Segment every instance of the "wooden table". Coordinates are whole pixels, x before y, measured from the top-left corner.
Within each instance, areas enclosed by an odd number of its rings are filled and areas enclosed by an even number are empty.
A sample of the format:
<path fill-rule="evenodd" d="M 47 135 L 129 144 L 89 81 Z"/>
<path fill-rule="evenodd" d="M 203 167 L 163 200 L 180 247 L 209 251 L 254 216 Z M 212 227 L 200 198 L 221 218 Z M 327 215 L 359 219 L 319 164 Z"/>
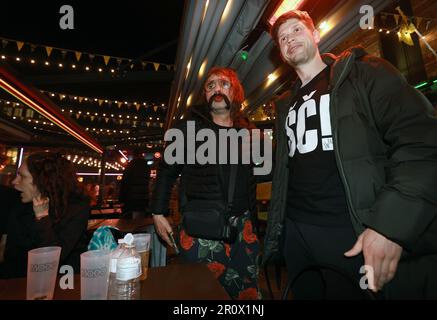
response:
<path fill-rule="evenodd" d="M 95 230 L 102 226 L 109 226 L 117 228 L 123 232 L 136 232 L 145 231 L 145 228 L 150 225 L 153 225 L 153 217 L 145 217 L 147 218 L 133 219 L 94 219 L 88 220 L 88 230 Z"/>
<path fill-rule="evenodd" d="M 230 298 L 214 276 L 204 264 L 176 264 L 163 267 L 149 268 L 148 278 L 141 282 L 141 300 L 229 300 Z M 26 297 L 26 278 L 18 278 L 20 279 L 0 280 L 0 300 L 24 300 Z M 64 290 L 60 289 L 58 280 L 55 290 L 54 300 L 80 300 L 80 276 L 75 274 L 74 283 L 74 289 L 68 289 Z"/>

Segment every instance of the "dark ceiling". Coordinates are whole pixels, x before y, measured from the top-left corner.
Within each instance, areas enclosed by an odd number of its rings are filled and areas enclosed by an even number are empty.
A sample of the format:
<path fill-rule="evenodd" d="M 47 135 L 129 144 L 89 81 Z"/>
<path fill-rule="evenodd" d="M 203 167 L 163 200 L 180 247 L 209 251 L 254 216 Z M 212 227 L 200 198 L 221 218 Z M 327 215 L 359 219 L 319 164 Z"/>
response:
<path fill-rule="evenodd" d="M 96 1 L 37 1 L 33 2 L 11 1 L 6 1 L 1 5 L 2 19 L 0 19 L 0 36 L 4 37 L 62 48 L 129 58 L 136 58 L 163 46 L 173 41 L 172 45 L 161 51 L 152 54 L 146 59 L 170 64 L 174 63 L 180 24 L 184 1 L 174 0 L 144 1 L 131 1 L 122 2 Z M 62 30 L 59 25 L 59 21 L 63 14 L 58 13 L 63 4 L 70 4 L 74 10 L 74 30 Z"/>
<path fill-rule="evenodd" d="M 1 53 L 6 56 L 6 63 L 15 69 L 21 79 L 46 93 L 64 112 L 66 116 L 70 116 L 84 128 L 89 128 L 89 132 L 103 145 L 121 144 L 127 146 L 155 142 L 162 134 L 162 122 L 164 121 L 171 85 L 174 75 L 174 67 L 179 31 L 185 1 L 171 0 L 158 1 L 123 1 L 122 5 L 107 1 L 67 2 L 63 1 L 9 2 L 0 5 L 0 10 L 3 14 L 0 20 L 0 38 L 14 41 L 2 42 Z M 26 110 L 20 113 L 8 110 L 11 122 L 35 133 L 34 144 L 42 135 L 57 136 L 52 130 L 44 130 L 39 117 L 35 114 L 30 122 Z M 74 30 L 62 30 L 59 24 L 61 18 L 60 7 L 65 4 L 71 5 L 74 11 Z M 14 99 L 3 92 L 0 95 L 0 103 Z M 26 44 L 18 51 L 16 40 Z M 49 57 L 46 51 L 46 47 L 54 47 Z M 81 52 L 82 55 L 78 62 L 74 52 Z M 106 64 L 103 56 L 113 57 Z M 109 102 L 93 101 L 98 98 Z M 65 98 L 59 98 L 59 94 L 66 94 Z M 30 64 L 30 60 L 35 60 L 35 64 Z M 14 60 L 20 56 L 20 61 Z M 49 62 L 49 66 L 43 64 Z"/>

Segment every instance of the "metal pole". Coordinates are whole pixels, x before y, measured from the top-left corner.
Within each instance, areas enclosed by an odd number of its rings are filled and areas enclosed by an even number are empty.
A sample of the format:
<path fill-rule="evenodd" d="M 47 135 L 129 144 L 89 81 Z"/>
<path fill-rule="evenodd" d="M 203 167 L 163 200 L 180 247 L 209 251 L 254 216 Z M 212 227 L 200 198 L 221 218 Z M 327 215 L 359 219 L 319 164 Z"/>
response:
<path fill-rule="evenodd" d="M 99 194 L 97 202 L 97 207 L 102 207 L 104 199 L 105 193 L 105 178 L 106 168 L 107 150 L 103 150 L 105 151 L 102 153 L 100 170 L 99 185 Z"/>

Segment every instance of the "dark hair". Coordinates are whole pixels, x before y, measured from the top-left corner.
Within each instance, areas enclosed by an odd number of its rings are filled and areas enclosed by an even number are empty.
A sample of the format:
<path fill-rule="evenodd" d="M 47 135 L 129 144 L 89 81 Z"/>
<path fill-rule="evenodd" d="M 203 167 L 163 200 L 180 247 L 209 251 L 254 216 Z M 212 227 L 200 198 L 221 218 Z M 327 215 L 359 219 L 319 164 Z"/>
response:
<path fill-rule="evenodd" d="M 278 38 L 278 34 L 280 26 L 289 20 L 294 19 L 296 19 L 303 22 L 307 27 L 310 31 L 316 30 L 315 29 L 314 24 L 312 19 L 306 11 L 295 10 L 291 10 L 281 15 L 275 22 L 272 27 L 270 31 L 270 33 L 273 39 L 277 44 L 279 43 Z"/>
<path fill-rule="evenodd" d="M 33 179 L 33 183 L 41 194 L 41 197 L 49 197 L 49 215 L 53 218 L 55 222 L 59 222 L 66 212 L 70 196 L 75 194 L 80 195 L 84 195 L 82 188 L 78 185 L 76 171 L 73 164 L 59 153 L 47 152 L 39 152 L 28 155 L 26 161 L 29 171 Z"/>

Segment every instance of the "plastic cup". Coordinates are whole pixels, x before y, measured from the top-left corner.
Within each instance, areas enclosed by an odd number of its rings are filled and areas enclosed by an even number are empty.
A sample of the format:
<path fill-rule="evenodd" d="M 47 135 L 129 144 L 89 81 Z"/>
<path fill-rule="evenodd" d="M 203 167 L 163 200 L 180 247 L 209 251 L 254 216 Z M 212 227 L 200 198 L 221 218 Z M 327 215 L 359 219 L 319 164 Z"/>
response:
<path fill-rule="evenodd" d="M 81 300 L 106 300 L 107 298 L 109 277 L 110 250 L 93 250 L 82 253 L 80 257 L 81 263 Z"/>
<path fill-rule="evenodd" d="M 42 247 L 28 251 L 27 283 L 26 298 L 28 300 L 52 300 L 53 298 L 56 281 L 61 250 L 61 247 L 57 246 L 50 247 Z"/>
<path fill-rule="evenodd" d="M 140 280 L 144 280 L 147 279 L 148 273 L 150 250 L 151 234 L 147 233 L 142 233 L 138 234 L 134 234 L 134 242 L 136 250 L 140 256 L 141 257 L 142 273 Z"/>

